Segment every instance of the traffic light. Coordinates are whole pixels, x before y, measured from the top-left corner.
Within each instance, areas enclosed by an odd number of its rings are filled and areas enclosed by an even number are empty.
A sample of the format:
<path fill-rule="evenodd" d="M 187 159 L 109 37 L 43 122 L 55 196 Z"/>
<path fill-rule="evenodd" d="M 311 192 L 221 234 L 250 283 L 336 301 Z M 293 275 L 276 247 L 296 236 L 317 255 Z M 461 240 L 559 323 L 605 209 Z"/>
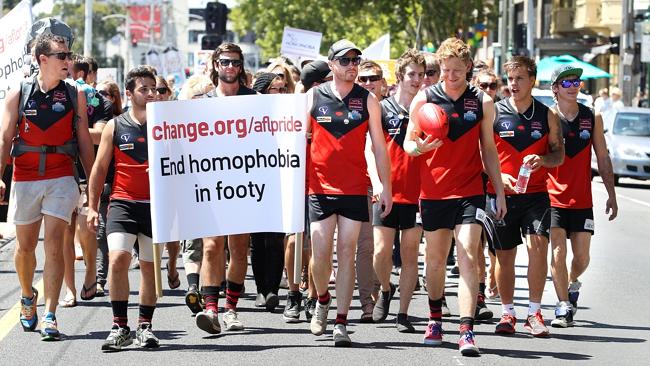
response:
<path fill-rule="evenodd" d="M 222 42 L 222 36 L 217 34 L 207 34 L 202 37 L 201 44 L 201 49 L 204 50 L 215 50 Z"/>
<path fill-rule="evenodd" d="M 206 33 L 211 34 L 217 34 L 224 35 L 226 32 L 226 25 L 228 14 L 228 9 L 226 5 L 222 3 L 216 2 L 209 2 L 206 6 L 204 18 L 206 23 Z"/>
<path fill-rule="evenodd" d="M 620 45 L 620 36 L 613 36 L 609 38 L 611 46 L 609 50 L 611 54 L 613 54 L 618 55 L 620 52 L 619 43 Z"/>

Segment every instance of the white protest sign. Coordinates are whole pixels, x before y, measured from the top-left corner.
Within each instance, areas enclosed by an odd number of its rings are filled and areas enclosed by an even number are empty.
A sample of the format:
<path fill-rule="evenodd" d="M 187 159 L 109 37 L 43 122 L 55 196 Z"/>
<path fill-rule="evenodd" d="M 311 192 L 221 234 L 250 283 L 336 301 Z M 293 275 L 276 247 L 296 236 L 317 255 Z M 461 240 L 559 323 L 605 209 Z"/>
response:
<path fill-rule="evenodd" d="M 32 24 L 32 18 L 30 5 L 30 1 L 21 1 L 8 13 L 0 19 L 0 113 L 4 112 L 4 101 L 7 90 L 11 87 L 16 87 L 19 81 L 24 78 L 23 68 L 26 67 L 26 62 L 30 56 L 24 54 L 24 46 Z"/>
<path fill-rule="evenodd" d="M 322 37 L 322 33 L 299 29 L 288 27 L 284 27 L 281 49 L 281 53 L 287 55 L 303 56 L 315 59 L 319 54 Z"/>
<path fill-rule="evenodd" d="M 164 51 L 162 55 L 164 75 L 166 76 L 171 74 L 177 76 L 180 84 L 184 83 L 185 79 L 185 74 L 184 67 L 183 58 L 179 51 L 174 48 L 169 48 Z"/>
<path fill-rule="evenodd" d="M 304 228 L 305 171 L 306 140 L 305 136 L 306 94 L 237 96 L 151 103 L 147 105 L 148 147 L 153 241 L 157 243 L 202 237 L 255 232 L 301 232 Z"/>
<path fill-rule="evenodd" d="M 207 74 L 206 70 L 208 69 L 210 62 L 210 58 L 213 52 L 208 50 L 196 50 L 194 56 L 194 74 L 198 75 L 203 74 Z"/>

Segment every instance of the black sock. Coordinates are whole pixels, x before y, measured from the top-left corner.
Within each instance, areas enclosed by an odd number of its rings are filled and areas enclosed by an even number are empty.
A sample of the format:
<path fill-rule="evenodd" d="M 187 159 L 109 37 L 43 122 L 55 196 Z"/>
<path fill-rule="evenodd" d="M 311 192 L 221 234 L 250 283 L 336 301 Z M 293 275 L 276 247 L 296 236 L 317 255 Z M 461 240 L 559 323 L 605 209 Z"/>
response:
<path fill-rule="evenodd" d="M 408 318 L 408 315 L 405 313 L 399 313 L 398 312 L 397 317 L 398 322 L 399 320 L 403 320 Z"/>
<path fill-rule="evenodd" d="M 121 327 L 126 327 L 128 323 L 127 310 L 128 312 L 128 301 L 111 301 L 111 305 L 113 313 L 113 323 Z"/>
<path fill-rule="evenodd" d="M 139 308 L 139 315 L 138 324 L 147 323 L 151 323 L 155 308 L 155 304 L 154 306 L 140 305 Z"/>
<path fill-rule="evenodd" d="M 480 282 L 482 283 L 479 283 L 479 293 L 483 295 L 485 295 L 485 292 L 486 286 L 484 282 Z"/>
<path fill-rule="evenodd" d="M 442 318 L 442 312 L 441 310 L 443 298 L 433 300 L 430 298 L 428 299 L 429 309 L 430 313 L 429 318 L 430 321 L 436 321 L 441 322 Z"/>
<path fill-rule="evenodd" d="M 197 273 L 190 273 L 186 275 L 187 279 L 189 288 L 190 287 L 193 285 L 195 285 L 198 289 L 200 275 Z"/>

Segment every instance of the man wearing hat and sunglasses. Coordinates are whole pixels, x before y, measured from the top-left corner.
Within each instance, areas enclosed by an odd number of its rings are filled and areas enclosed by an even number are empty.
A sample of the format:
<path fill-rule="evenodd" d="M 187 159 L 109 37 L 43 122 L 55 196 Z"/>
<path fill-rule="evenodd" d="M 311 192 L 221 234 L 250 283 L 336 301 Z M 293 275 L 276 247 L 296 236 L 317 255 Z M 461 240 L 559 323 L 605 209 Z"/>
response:
<path fill-rule="evenodd" d="M 564 65 L 556 68 L 552 74 L 552 89 L 555 96 L 556 104 L 553 108 L 559 115 L 565 144 L 565 159 L 562 165 L 550 170 L 547 183 L 551 204 L 551 241 L 552 251 L 551 272 L 558 299 L 552 326 L 562 328 L 573 326 L 573 316 L 577 310 L 577 303 L 581 282 L 577 279 L 587 268 L 589 261 L 589 252 L 591 237 L 594 232 L 593 206 L 591 188 L 591 162 L 592 146 L 596 155 L 599 172 L 608 194 L 606 209 L 610 221 L 616 217 L 618 212 L 614 183 L 614 176 L 604 136 L 603 120 L 600 113 L 594 114 L 591 109 L 577 102 L 577 98 L 581 84 L 582 69 L 571 65 Z M 571 240 L 571 247 L 573 255 L 570 274 L 566 262 L 567 248 L 567 238 Z"/>
<path fill-rule="evenodd" d="M 333 75 L 333 80 L 310 90 L 308 94 L 308 107 L 307 130 L 313 134 L 309 152 L 311 158 L 308 173 L 309 209 L 313 253 L 311 262 L 315 286 L 318 293 L 318 302 L 309 328 L 314 335 L 322 335 L 326 329 L 329 306 L 331 302 L 328 285 L 332 262 L 334 232 L 338 226 L 337 249 L 338 272 L 336 281 L 337 314 L 333 335 L 335 346 L 351 346 L 351 341 L 347 332 L 347 316 L 354 288 L 356 243 L 359 235 L 361 223 L 369 221 L 367 194 L 369 183 L 365 153 L 366 134 L 369 132 L 378 174 L 381 181 L 378 203 L 383 206 L 382 218 L 386 216 L 392 208 L 390 166 L 381 125 L 381 109 L 376 97 L 356 83 L 361 52 L 350 40 L 340 40 L 331 46 L 328 55 L 328 63 Z"/>

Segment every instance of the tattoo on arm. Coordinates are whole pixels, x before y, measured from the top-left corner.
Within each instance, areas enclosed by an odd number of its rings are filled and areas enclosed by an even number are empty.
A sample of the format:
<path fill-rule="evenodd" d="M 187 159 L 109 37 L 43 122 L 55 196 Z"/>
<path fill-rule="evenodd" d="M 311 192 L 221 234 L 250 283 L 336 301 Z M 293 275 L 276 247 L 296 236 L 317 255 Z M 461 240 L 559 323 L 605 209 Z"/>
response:
<path fill-rule="evenodd" d="M 544 158 L 545 162 L 545 166 L 549 168 L 558 166 L 562 164 L 564 157 L 564 142 L 561 129 L 559 126 L 555 129 L 553 138 L 549 138 L 549 151 Z"/>

